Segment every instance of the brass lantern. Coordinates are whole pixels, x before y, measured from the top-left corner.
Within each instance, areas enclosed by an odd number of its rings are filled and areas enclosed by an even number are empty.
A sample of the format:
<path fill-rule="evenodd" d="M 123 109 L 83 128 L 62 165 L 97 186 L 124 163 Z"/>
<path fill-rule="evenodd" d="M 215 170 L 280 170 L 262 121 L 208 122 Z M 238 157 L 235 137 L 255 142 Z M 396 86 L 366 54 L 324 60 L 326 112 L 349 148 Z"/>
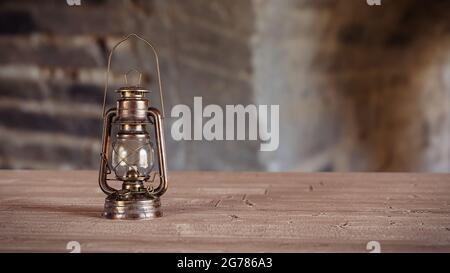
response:
<path fill-rule="evenodd" d="M 135 34 L 131 34 L 114 46 L 109 56 L 103 104 L 103 130 L 101 160 L 99 175 L 99 184 L 102 191 L 106 194 L 103 217 L 110 219 L 150 219 L 162 216 L 160 197 L 167 189 L 167 174 L 165 152 L 164 135 L 162 121 L 164 116 L 158 109 L 151 106 L 150 100 L 146 98 L 148 90 L 140 86 L 140 76 L 138 85 L 128 85 L 127 74 L 125 74 L 125 80 L 126 86 L 120 88 L 116 91 L 120 96 L 117 101 L 117 107 L 106 110 L 106 102 L 111 61 L 115 49 L 121 44 L 131 38 L 137 38 L 151 48 L 155 57 L 162 113 L 164 113 L 164 109 L 158 56 L 153 46 L 146 40 Z M 122 189 L 115 189 L 107 183 L 112 180 L 122 182 Z M 155 178 L 160 181 L 155 186 Z M 158 166 L 157 170 L 153 171 L 156 164 Z M 155 152 L 157 156 L 155 161 Z"/>

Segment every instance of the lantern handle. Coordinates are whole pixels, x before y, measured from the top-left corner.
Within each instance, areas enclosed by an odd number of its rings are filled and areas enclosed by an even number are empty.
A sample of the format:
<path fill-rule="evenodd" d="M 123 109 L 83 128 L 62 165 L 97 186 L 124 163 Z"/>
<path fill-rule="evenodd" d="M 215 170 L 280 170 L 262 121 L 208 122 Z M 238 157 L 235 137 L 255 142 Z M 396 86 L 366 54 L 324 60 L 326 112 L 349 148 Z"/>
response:
<path fill-rule="evenodd" d="M 156 63 L 156 67 L 159 90 L 162 114 L 162 118 L 166 117 L 165 116 L 164 103 L 162 90 L 162 86 L 160 72 L 159 58 L 157 52 L 155 48 L 149 41 L 134 33 L 131 34 L 130 34 L 120 41 L 114 46 L 110 52 L 108 59 L 108 64 L 106 76 L 106 80 L 104 92 L 104 94 L 102 116 L 104 119 L 106 112 L 105 113 L 106 109 L 107 93 L 109 80 L 109 75 L 111 67 L 111 63 L 113 54 L 116 48 L 126 41 L 133 37 L 143 42 L 149 47 L 152 49 Z"/>

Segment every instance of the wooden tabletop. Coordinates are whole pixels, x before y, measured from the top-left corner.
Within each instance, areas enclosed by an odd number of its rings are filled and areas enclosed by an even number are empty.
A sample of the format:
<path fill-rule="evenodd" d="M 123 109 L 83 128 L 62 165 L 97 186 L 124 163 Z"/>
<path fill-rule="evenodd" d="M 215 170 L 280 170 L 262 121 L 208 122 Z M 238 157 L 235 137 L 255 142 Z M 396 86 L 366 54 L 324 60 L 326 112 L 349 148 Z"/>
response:
<path fill-rule="evenodd" d="M 164 217 L 148 221 L 119 221 L 107 220 L 100 217 L 105 196 L 97 186 L 97 172 L 90 171 L 0 171 L 0 252 L 70 252 L 66 248 L 69 241 L 79 242 L 82 252 L 273 252 L 369 252 L 366 248 L 370 241 L 378 242 L 382 252 L 450 252 L 450 174 L 373 174 L 351 173 L 347 174 L 253 173 L 179 172 L 170 172 L 169 189 L 162 199 Z"/>

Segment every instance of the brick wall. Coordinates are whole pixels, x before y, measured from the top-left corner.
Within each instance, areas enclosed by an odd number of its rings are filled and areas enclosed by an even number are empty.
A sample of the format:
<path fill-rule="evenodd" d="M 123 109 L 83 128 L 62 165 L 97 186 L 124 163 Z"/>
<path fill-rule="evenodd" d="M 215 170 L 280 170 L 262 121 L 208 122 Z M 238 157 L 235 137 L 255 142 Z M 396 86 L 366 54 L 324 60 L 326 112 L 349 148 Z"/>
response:
<path fill-rule="evenodd" d="M 0 142 L 0 168 L 97 168 L 100 145 L 101 105 L 107 54 L 113 45 L 125 35 L 132 32 L 142 34 L 156 45 L 160 53 L 167 112 L 177 103 L 192 105 L 194 96 L 203 96 L 203 104 L 280 104 L 280 150 L 269 153 L 259 153 L 259 144 L 254 142 L 174 142 L 170 136 L 171 118 L 165 120 L 170 169 L 245 170 L 389 170 L 450 171 L 449 121 L 450 63 L 450 20 L 446 14 L 450 1 L 382 0 L 382 7 L 370 7 L 362 0 L 293 0 L 281 1 L 259 0 L 228 1 L 220 0 L 135 0 L 131 1 L 83 0 L 81 7 L 69 7 L 63 0 L 3 0 L 0 4 Z M 123 84 L 122 74 L 135 66 L 144 72 L 144 82 L 156 91 L 151 54 L 144 45 L 132 43 L 122 47 L 114 57 L 112 86 Z M 151 97 L 156 104 L 159 98 L 155 91 Z"/>
<path fill-rule="evenodd" d="M 193 105 L 193 96 L 204 96 L 204 104 L 251 104 L 252 90 L 250 76 L 251 69 L 249 40 L 253 30 L 253 9 L 250 1 L 211 1 L 201 0 L 179 1 L 94 1 L 83 0 L 81 7 L 70 7 L 63 1 L 11 1 L 0 2 L 0 140 L 5 144 L 0 146 L 0 168 L 94 168 L 98 167 L 101 131 L 101 107 L 107 54 L 114 44 L 127 34 L 135 32 L 149 39 L 157 46 L 161 60 L 162 77 L 168 114 L 172 105 L 183 103 Z M 255 155 L 257 147 L 255 143 L 237 142 L 207 143 L 188 142 L 178 143 L 170 139 L 170 125 L 172 121 L 169 117 L 166 121 L 166 130 L 170 169 L 261 169 Z M 144 72 L 145 85 L 150 84 L 152 90 L 156 91 L 154 64 L 151 53 L 142 43 L 128 43 L 119 49 L 113 59 L 113 87 L 124 83 L 121 75 L 133 67 Z M 157 91 L 151 95 L 154 102 L 158 102 Z"/>

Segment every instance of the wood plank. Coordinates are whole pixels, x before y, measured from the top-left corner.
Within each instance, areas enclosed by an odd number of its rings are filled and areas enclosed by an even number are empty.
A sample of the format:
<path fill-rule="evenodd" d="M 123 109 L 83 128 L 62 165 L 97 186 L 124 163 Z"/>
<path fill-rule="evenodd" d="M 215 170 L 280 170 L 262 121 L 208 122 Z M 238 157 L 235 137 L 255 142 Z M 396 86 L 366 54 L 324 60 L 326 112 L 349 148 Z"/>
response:
<path fill-rule="evenodd" d="M 369 241 L 380 241 L 383 252 L 450 252 L 450 174 L 365 173 L 322 173 L 318 174 L 282 173 L 171 172 L 169 190 L 162 198 L 164 217 L 148 221 L 113 221 L 100 218 L 104 197 L 97 185 L 97 174 L 93 171 L 0 171 L 0 252 L 68 252 L 65 245 L 70 241 L 80 241 L 83 252 L 105 251 L 110 252 L 285 252 L 367 252 L 366 245 Z"/>

